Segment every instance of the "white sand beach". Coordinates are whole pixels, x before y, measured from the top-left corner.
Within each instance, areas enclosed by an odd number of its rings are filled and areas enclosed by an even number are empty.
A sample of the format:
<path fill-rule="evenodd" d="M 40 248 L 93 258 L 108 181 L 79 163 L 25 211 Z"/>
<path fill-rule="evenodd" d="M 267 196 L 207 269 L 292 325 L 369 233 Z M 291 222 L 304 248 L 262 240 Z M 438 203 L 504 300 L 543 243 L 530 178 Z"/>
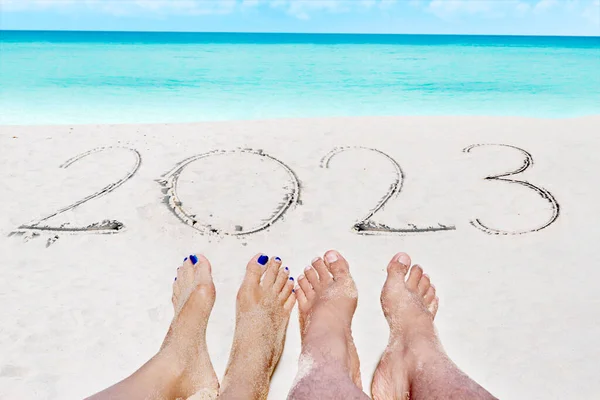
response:
<path fill-rule="evenodd" d="M 359 290 L 359 303 L 353 326 L 365 389 L 370 386 L 372 374 L 388 340 L 388 328 L 378 300 L 388 261 L 397 251 L 405 251 L 429 273 L 441 299 L 436 325 L 448 354 L 465 372 L 500 399 L 590 399 L 599 397 L 600 277 L 600 200 L 599 193 L 600 116 L 571 119 L 538 119 L 503 117 L 376 117 L 222 122 L 170 125 L 0 126 L 0 255 L 0 399 L 78 399 L 92 394 L 128 376 L 157 351 L 172 319 L 171 289 L 177 266 L 189 253 L 203 253 L 211 260 L 218 295 L 208 328 L 208 346 L 217 373 L 221 378 L 228 359 L 235 319 L 235 297 L 248 260 L 258 252 L 280 257 L 297 277 L 314 257 L 333 247 L 348 259 Z M 293 312 L 284 353 L 271 385 L 270 399 L 284 399 L 294 379 L 300 347 L 297 313 Z M 98 192 L 99 196 L 61 213 L 55 213 Z M 101 147 L 83 158 L 72 158 Z"/>

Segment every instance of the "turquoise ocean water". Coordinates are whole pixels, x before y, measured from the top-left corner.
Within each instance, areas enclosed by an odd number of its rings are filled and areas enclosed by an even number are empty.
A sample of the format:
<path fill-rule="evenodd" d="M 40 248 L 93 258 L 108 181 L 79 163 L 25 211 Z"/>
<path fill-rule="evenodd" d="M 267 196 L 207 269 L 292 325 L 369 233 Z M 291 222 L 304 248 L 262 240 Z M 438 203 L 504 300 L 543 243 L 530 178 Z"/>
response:
<path fill-rule="evenodd" d="M 0 124 L 130 123 L 181 122 L 216 120 L 369 115 L 509 115 L 543 117 L 569 117 L 600 114 L 600 37 L 514 37 L 492 36 L 279 34 L 87 32 L 0 31 Z"/>

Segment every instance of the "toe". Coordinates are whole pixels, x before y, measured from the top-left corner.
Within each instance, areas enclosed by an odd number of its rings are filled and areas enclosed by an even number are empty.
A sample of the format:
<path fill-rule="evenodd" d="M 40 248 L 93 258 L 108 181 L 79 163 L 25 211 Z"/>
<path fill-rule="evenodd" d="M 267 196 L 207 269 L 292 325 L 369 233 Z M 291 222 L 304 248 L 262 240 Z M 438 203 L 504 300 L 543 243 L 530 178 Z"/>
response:
<path fill-rule="evenodd" d="M 187 257 L 185 257 L 183 262 L 182 267 L 189 266 L 193 266 L 193 263 L 190 257 L 191 255 Z"/>
<path fill-rule="evenodd" d="M 177 282 L 181 285 L 185 286 L 186 285 L 191 284 L 194 282 L 195 274 L 195 269 L 193 265 L 193 264 L 186 262 L 183 266 L 179 268 L 178 273 Z"/>
<path fill-rule="evenodd" d="M 284 310 L 288 313 L 290 313 L 293 308 L 296 301 L 296 295 L 295 293 L 291 293 L 288 297 L 284 304 Z"/>
<path fill-rule="evenodd" d="M 409 269 L 411 264 L 411 260 L 409 256 L 405 253 L 397 253 L 392 259 L 388 265 L 387 270 L 389 275 L 398 275 L 404 278 L 407 273 Z"/>
<path fill-rule="evenodd" d="M 435 298 L 435 289 L 432 284 L 423 297 L 423 301 L 426 307 L 430 307 L 429 306 Z"/>
<path fill-rule="evenodd" d="M 431 304 L 428 307 L 428 309 L 432 314 L 434 318 L 436 316 L 439 305 L 439 298 L 437 297 L 435 297 Z"/>
<path fill-rule="evenodd" d="M 289 277 L 289 269 L 290 268 L 286 267 L 284 268 L 280 268 L 277 277 L 273 286 L 273 290 L 277 293 L 279 293 L 287 282 Z"/>
<path fill-rule="evenodd" d="M 183 276 L 185 266 L 185 264 L 177 268 L 176 276 L 175 281 L 176 283 L 179 279 L 180 283 Z"/>
<path fill-rule="evenodd" d="M 321 284 L 326 285 L 332 280 L 332 277 L 326 265 L 323 260 L 319 257 L 320 258 L 315 258 L 311 263 L 312 266 L 316 271 L 318 273 L 319 281 Z"/>
<path fill-rule="evenodd" d="M 349 276 L 349 266 L 346 260 L 342 257 L 340 253 L 334 250 L 329 250 L 325 255 L 325 263 L 331 273 L 335 279 L 342 279 Z"/>
<path fill-rule="evenodd" d="M 246 282 L 254 284 L 259 284 L 261 278 L 267 263 L 268 257 L 264 255 L 259 253 L 253 257 L 247 265 L 245 280 Z"/>
<path fill-rule="evenodd" d="M 294 290 L 296 297 L 298 301 L 299 307 L 303 309 L 307 306 L 308 302 L 308 300 L 304 291 L 301 286 L 297 285 Z"/>
<path fill-rule="evenodd" d="M 262 286 L 266 288 L 273 286 L 277 276 L 279 269 L 281 265 L 281 260 L 278 258 L 273 258 L 268 261 L 265 272 L 262 279 Z"/>
<path fill-rule="evenodd" d="M 318 287 L 319 285 L 319 278 L 316 271 L 315 270 L 312 266 L 307 266 L 305 269 L 304 274 L 307 280 L 313 288 Z"/>
<path fill-rule="evenodd" d="M 212 269 L 211 265 L 209 261 L 206 257 L 201 254 L 195 255 L 197 261 L 194 266 L 195 266 L 196 279 L 197 283 L 202 284 L 208 284 L 212 283 Z"/>
<path fill-rule="evenodd" d="M 300 275 L 299 277 L 298 275 L 298 284 L 302 290 L 308 300 L 312 299 L 314 295 L 314 290 L 308 280 L 304 275 Z"/>
<path fill-rule="evenodd" d="M 423 274 L 423 272 L 422 268 L 418 265 L 414 265 L 411 269 L 409 273 L 409 276 L 406 283 L 407 288 L 412 291 L 417 291 L 418 284 Z"/>
<path fill-rule="evenodd" d="M 285 302 L 289 297 L 292 292 L 293 291 L 295 282 L 293 277 L 289 277 L 287 283 L 285 284 L 278 297 L 281 302 Z"/>
<path fill-rule="evenodd" d="M 423 274 L 418 284 L 418 291 L 421 296 L 423 296 L 426 294 L 430 287 L 430 279 L 428 275 L 427 274 Z"/>

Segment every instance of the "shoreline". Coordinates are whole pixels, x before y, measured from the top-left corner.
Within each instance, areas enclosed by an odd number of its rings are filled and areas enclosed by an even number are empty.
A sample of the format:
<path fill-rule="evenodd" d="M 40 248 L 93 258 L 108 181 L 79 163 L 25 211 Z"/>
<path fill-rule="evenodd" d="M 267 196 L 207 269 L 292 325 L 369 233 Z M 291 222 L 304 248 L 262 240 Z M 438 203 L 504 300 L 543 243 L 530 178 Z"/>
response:
<path fill-rule="evenodd" d="M 326 121 L 367 120 L 373 119 L 384 120 L 407 120 L 411 119 L 418 120 L 429 119 L 443 120 L 441 119 L 452 120 L 467 119 L 480 120 L 493 119 L 512 120 L 535 121 L 558 121 L 592 119 L 600 119 L 600 113 L 570 117 L 539 117 L 517 116 L 475 115 L 398 115 L 376 116 L 344 116 L 322 117 L 291 117 L 255 119 L 212 120 L 189 122 L 184 122 L 116 123 L 96 123 L 74 124 L 65 123 L 63 124 L 0 124 L 0 129 L 26 128 L 77 127 L 108 126 L 124 127 L 149 126 L 181 126 L 215 124 L 232 124 L 282 122 L 296 122 L 309 121 L 322 122 Z"/>

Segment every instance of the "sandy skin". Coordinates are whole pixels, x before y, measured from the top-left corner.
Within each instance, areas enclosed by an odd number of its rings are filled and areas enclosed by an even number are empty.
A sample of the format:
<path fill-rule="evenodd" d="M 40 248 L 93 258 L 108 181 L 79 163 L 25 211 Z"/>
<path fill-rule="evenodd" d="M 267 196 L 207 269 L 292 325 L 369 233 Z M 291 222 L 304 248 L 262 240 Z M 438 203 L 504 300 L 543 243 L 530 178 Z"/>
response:
<path fill-rule="evenodd" d="M 206 343 L 206 329 L 215 298 L 215 290 L 209 261 L 203 255 L 190 255 L 177 270 L 177 276 L 174 281 L 172 300 L 175 316 L 158 354 L 128 378 L 95 395 L 90 399 L 183 399 L 187 398 L 200 400 L 221 398 L 226 399 L 266 399 L 272 374 L 282 354 L 289 317 L 296 301 L 293 291 L 294 284 L 287 267 L 282 267 L 280 258 L 269 259 L 258 253 L 248 264 L 246 274 L 237 296 L 236 327 L 229 363 L 223 381 L 222 389 L 219 394 L 219 383 L 208 354 Z"/>
<path fill-rule="evenodd" d="M 421 267 L 416 265 L 411 268 L 411 258 L 405 253 L 397 253 L 387 267 L 388 276 L 381 295 L 382 309 L 390 327 L 389 344 L 380 361 L 374 376 L 371 388 L 373 400 L 444 399 L 492 399 L 495 398 L 456 367 L 444 352 L 435 330 L 433 323 L 439 304 L 435 288 Z M 357 290 L 351 276 L 348 263 L 338 251 L 326 252 L 323 258 L 316 258 L 298 280 L 297 295 L 299 304 L 302 347 L 296 384 L 290 392 L 289 399 L 304 400 L 317 398 L 338 399 L 369 399 L 362 389 L 358 357 L 351 333 L 352 320 L 357 304 Z"/>
<path fill-rule="evenodd" d="M 190 255 L 177 270 L 177 276 L 173 284 L 172 302 L 174 307 L 174 317 L 167 334 L 159 351 L 154 357 L 128 378 L 89 398 L 92 399 L 175 399 L 192 397 L 198 399 L 215 399 L 218 395 L 219 383 L 211 362 L 206 345 L 206 330 L 210 314 L 214 304 L 216 293 L 211 273 L 211 265 L 203 255 Z"/>
<path fill-rule="evenodd" d="M 287 267 L 283 267 L 280 258 L 270 258 L 258 253 L 247 265 L 245 277 L 237 296 L 235 333 L 229 362 L 224 376 L 220 399 L 267 399 L 271 376 L 282 354 L 289 317 L 297 299 L 293 291 L 294 284 Z"/>
<path fill-rule="evenodd" d="M 288 398 L 299 400 L 319 398 L 336 399 L 369 399 L 362 389 L 359 358 L 352 337 L 352 319 L 357 306 L 358 294 L 347 262 L 339 252 L 332 250 L 315 259 L 300 277 L 294 294 L 294 281 L 287 267 L 282 267 L 280 259 L 258 254 L 248 263 L 244 280 L 237 295 L 236 328 L 230 357 L 221 392 L 206 346 L 206 328 L 215 298 L 215 288 L 212 280 L 210 263 L 202 255 L 190 255 L 178 269 L 173 288 L 172 299 L 175 315 L 159 353 L 127 379 L 95 395 L 91 399 L 216 399 L 267 399 L 272 374 L 282 354 L 290 312 L 298 299 L 302 345 L 298 375 Z M 433 323 L 439 304 L 435 288 L 420 266 L 411 266 L 411 258 L 405 253 L 397 253 L 387 266 L 388 276 L 381 294 L 382 309 L 390 327 L 389 343 L 374 374 L 371 389 L 373 400 L 444 399 L 495 399 L 492 395 L 463 373 L 446 355 L 437 336 Z"/>

